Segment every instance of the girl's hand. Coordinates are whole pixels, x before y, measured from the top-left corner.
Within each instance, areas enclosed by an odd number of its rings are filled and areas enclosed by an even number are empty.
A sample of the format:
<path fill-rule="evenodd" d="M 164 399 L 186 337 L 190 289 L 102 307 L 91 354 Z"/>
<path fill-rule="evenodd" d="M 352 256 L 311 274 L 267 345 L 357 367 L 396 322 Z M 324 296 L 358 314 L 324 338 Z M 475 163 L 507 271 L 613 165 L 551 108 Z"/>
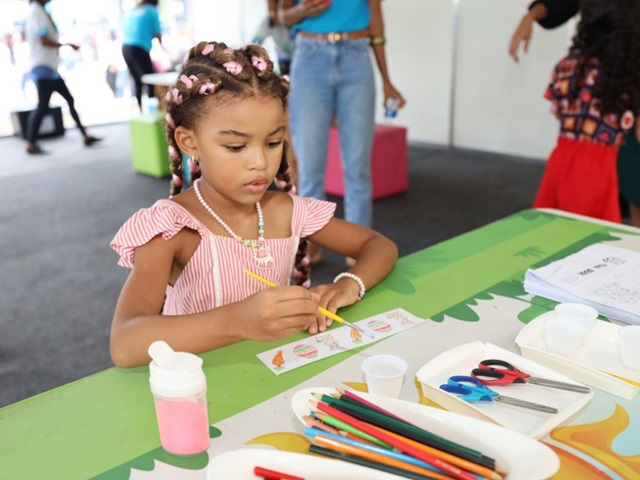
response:
<path fill-rule="evenodd" d="M 320 295 L 319 306 L 324 308 L 335 314 L 339 308 L 353 304 L 358 300 L 359 286 L 356 282 L 349 278 L 343 278 L 335 283 L 321 285 L 311 288 L 310 291 Z M 332 320 L 319 313 L 318 324 L 320 332 L 331 326 Z"/>
<path fill-rule="evenodd" d="M 384 95 L 384 101 L 383 105 L 386 105 L 387 100 L 390 98 L 394 98 L 398 100 L 398 110 L 404 107 L 406 103 L 405 99 L 402 95 L 390 82 L 386 82 L 383 87 Z"/>
<path fill-rule="evenodd" d="M 310 331 L 318 328 L 318 304 L 321 296 L 312 293 L 303 287 L 293 286 L 281 286 L 268 288 L 242 301 L 241 318 L 229 319 L 230 322 L 236 322 L 240 331 L 239 335 L 246 339 L 262 341 L 276 340 L 286 338 L 300 331 L 308 329 Z"/>

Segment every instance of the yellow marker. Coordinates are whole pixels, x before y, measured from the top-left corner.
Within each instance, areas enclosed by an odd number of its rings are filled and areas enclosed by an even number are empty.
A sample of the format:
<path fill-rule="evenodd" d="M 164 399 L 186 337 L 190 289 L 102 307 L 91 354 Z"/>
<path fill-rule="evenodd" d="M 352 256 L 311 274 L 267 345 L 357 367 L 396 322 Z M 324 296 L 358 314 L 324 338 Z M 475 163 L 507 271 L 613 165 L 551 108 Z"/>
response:
<path fill-rule="evenodd" d="M 360 327 L 356 325 L 350 323 L 345 320 L 339 316 L 321 307 L 318 307 L 318 310 L 324 315 L 336 321 L 360 332 L 367 335 L 372 338 L 374 338 L 373 334 L 364 330 Z M 270 281 L 244 268 L 244 272 L 261 282 L 269 286 L 273 287 L 278 286 Z"/>

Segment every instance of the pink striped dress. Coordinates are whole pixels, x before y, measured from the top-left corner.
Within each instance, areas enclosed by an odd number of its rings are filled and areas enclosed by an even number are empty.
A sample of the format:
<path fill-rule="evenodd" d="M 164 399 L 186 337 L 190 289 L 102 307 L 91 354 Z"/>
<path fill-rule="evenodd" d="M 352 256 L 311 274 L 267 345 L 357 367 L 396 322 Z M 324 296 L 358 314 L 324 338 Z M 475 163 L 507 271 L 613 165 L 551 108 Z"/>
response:
<path fill-rule="evenodd" d="M 168 199 L 159 200 L 150 208 L 139 210 L 121 227 L 112 241 L 111 246 L 120 256 L 118 264 L 132 269 L 134 261 L 135 248 L 145 244 L 158 235 L 169 240 L 185 227 L 198 232 L 202 240 L 190 260 L 173 286 L 167 285 L 163 314 L 174 315 L 197 313 L 242 300 L 266 288 L 264 284 L 246 274 L 243 269 L 250 270 L 278 285 L 289 285 L 292 277 L 296 252 L 300 239 L 313 234 L 325 226 L 333 216 L 336 207 L 334 203 L 291 195 L 293 210 L 291 225 L 292 235 L 287 238 L 265 238 L 265 246 L 269 247 L 275 265 L 270 269 L 257 270 L 253 249 L 241 244 L 231 237 L 213 234 L 182 206 Z"/>

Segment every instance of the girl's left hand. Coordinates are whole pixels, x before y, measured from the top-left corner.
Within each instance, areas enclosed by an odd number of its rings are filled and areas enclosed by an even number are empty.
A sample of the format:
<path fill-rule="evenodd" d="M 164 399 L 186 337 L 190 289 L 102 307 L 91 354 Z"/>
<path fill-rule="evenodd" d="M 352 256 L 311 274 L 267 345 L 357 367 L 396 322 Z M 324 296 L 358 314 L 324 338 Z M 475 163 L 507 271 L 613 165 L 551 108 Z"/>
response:
<path fill-rule="evenodd" d="M 339 308 L 353 304 L 358 300 L 359 286 L 349 278 L 345 278 L 336 283 L 319 285 L 310 289 L 311 292 L 319 294 L 320 296 L 319 306 L 335 314 Z M 323 331 L 332 325 L 333 320 L 319 313 L 318 316 L 318 323 L 319 331 Z M 318 332 L 312 332 L 310 328 L 309 333 L 314 334 Z"/>

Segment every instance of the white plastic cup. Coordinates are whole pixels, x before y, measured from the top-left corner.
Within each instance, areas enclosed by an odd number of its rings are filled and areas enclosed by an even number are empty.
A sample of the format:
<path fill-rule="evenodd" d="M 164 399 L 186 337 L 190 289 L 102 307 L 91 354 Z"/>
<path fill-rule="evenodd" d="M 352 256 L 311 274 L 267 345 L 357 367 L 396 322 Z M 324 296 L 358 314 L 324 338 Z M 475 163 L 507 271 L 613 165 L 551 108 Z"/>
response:
<path fill-rule="evenodd" d="M 401 358 L 397 356 L 388 354 L 373 355 L 363 361 L 361 367 L 364 373 L 369 393 L 387 396 L 394 398 L 399 398 L 401 391 L 404 377 L 408 367 L 407 363 Z"/>
<path fill-rule="evenodd" d="M 572 318 L 577 320 L 584 324 L 586 329 L 586 335 L 589 335 L 598 316 L 598 311 L 594 308 L 590 306 L 578 303 L 567 302 L 565 303 L 559 303 L 554 309 L 557 316 L 565 318 Z"/>
<path fill-rule="evenodd" d="M 580 349 L 586 335 L 586 327 L 581 321 L 574 318 L 570 318 L 557 316 L 553 316 L 545 320 L 544 325 L 544 331 L 546 351 L 557 355 L 566 356 L 570 356 L 576 354 Z"/>
<path fill-rule="evenodd" d="M 640 326 L 636 325 L 629 325 L 620 328 L 618 331 L 618 345 L 621 363 L 627 368 L 633 370 L 640 370 Z"/>
<path fill-rule="evenodd" d="M 207 387 L 206 378 L 202 369 L 202 359 L 193 354 L 185 352 L 174 352 L 165 342 L 159 341 L 150 345 L 149 352 L 154 359 L 150 364 L 150 385 L 154 400 L 161 444 L 164 450 L 172 454 L 182 456 L 190 456 L 202 453 L 208 449 L 210 442 L 206 393 Z"/>

